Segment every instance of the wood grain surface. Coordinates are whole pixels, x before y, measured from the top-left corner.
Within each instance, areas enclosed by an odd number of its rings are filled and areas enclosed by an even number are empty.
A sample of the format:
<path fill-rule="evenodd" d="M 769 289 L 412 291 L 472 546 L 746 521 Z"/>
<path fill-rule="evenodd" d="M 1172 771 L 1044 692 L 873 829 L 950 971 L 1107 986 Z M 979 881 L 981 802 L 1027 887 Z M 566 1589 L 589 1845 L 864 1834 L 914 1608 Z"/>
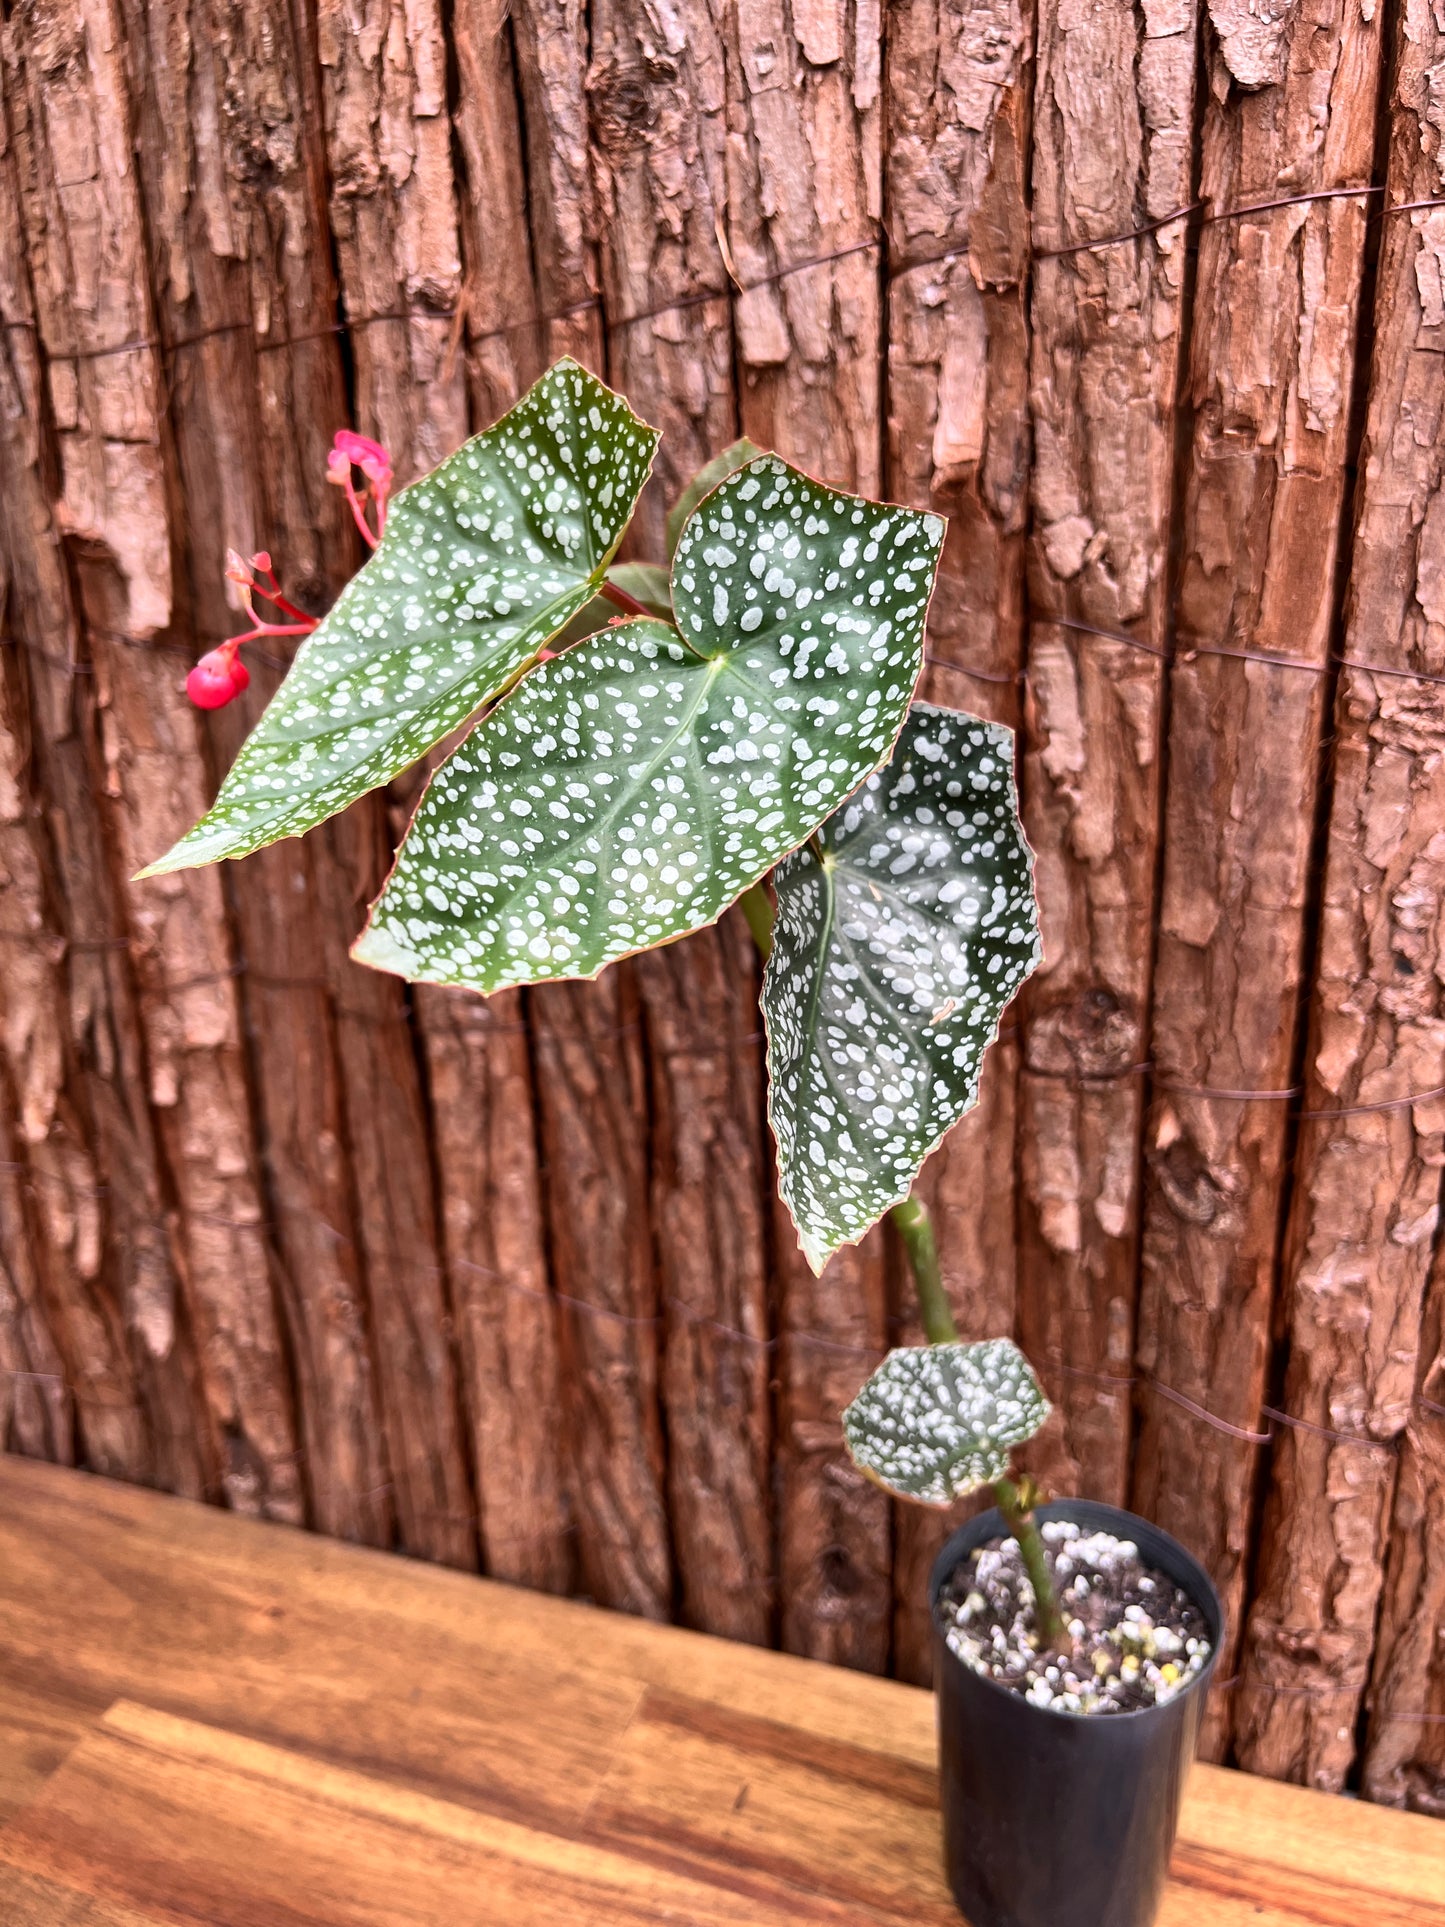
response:
<path fill-rule="evenodd" d="M 0 1465 L 0 1918 L 16 1927 L 455 1927 L 498 1920 L 519 1927 L 838 1923 L 944 1927 L 957 1920 L 940 1873 L 932 1698 L 917 1689 L 566 1602 L 13 1458 Z M 1445 1927 L 1445 1844 L 1435 1823 L 1201 1766 L 1191 1781 L 1162 1927 Z"/>

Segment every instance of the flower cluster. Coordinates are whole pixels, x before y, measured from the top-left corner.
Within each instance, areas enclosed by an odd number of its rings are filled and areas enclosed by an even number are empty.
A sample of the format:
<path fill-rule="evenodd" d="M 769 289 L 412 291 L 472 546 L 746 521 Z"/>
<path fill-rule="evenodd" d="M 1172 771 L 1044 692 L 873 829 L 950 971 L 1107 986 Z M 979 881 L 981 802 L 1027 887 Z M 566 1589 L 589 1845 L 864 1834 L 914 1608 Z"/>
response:
<path fill-rule="evenodd" d="M 248 560 L 228 549 L 226 579 L 239 586 L 241 603 L 253 626 L 203 655 L 187 676 L 187 696 L 200 709 L 215 709 L 225 706 L 249 687 L 250 675 L 238 652 L 245 643 L 266 636 L 309 635 L 320 619 L 306 615 L 284 595 L 267 551 L 256 551 Z M 343 488 L 356 525 L 370 548 L 376 547 L 384 530 L 393 474 L 389 454 L 380 444 L 346 429 L 337 432 L 327 464 L 327 481 Z M 269 605 L 283 620 L 257 615 L 255 599 Z M 367 484 L 358 491 L 352 470 L 359 469 Z M 375 511 L 374 531 L 367 515 L 368 505 Z"/>
<path fill-rule="evenodd" d="M 387 503 L 393 478 L 392 466 L 387 450 L 375 441 L 349 430 L 341 430 L 336 433 L 328 461 L 327 481 L 343 488 L 356 525 L 369 547 L 376 547 L 385 528 Z M 370 486 L 358 492 L 353 479 L 353 469 L 360 470 Z M 365 513 L 368 501 L 375 505 L 376 528 L 374 533 Z"/>

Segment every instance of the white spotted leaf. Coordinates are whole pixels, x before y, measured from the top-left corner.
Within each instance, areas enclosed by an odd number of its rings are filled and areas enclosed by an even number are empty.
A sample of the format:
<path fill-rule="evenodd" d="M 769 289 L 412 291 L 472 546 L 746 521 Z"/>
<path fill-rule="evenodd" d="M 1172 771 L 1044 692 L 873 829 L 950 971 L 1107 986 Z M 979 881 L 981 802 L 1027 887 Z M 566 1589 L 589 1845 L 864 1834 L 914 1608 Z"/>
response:
<path fill-rule="evenodd" d="M 616 958 L 666 942 L 711 921 L 748 886 L 809 835 L 890 751 L 920 670 L 924 620 L 943 527 L 936 518 L 830 491 L 770 456 L 731 475 L 695 512 L 679 544 L 672 585 L 678 629 L 644 619 L 606 629 L 532 671 L 476 728 L 433 779 L 354 956 L 411 978 L 490 991 L 516 983 L 593 975 Z"/>
<path fill-rule="evenodd" d="M 868 1477 L 898 1495 L 940 1507 L 1008 1475 L 1011 1449 L 1037 1434 L 1051 1410 L 1027 1358 L 1010 1339 L 998 1339 L 969 1344 L 952 1343 L 892 1350 L 843 1413 L 844 1437 L 853 1459 Z"/>
<path fill-rule="evenodd" d="M 780 1189 L 814 1269 L 907 1196 L 926 1156 L 976 1099 L 981 1063 L 1003 1009 L 1039 959 L 1030 854 L 1017 816 L 1011 731 L 959 712 L 917 704 L 888 766 L 876 773 L 818 833 L 821 862 L 810 848 L 789 857 L 776 872 L 777 914 L 762 998 L 768 1040 L 770 1118 L 777 1142 Z"/>
<path fill-rule="evenodd" d="M 244 855 L 284 836 L 301 835 L 415 762 L 503 688 L 596 593 L 650 469 L 658 434 L 635 417 L 622 399 L 569 359 L 550 369 L 507 415 L 394 499 L 381 544 L 298 651 L 288 675 L 228 774 L 210 811 L 146 876 Z"/>

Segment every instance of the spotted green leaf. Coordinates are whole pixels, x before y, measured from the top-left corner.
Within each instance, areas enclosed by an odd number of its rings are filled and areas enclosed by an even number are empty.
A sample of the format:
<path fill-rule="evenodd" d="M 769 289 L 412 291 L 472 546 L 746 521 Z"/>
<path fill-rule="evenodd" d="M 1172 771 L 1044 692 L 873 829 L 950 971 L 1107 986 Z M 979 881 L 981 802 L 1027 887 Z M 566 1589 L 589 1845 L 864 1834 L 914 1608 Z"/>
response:
<path fill-rule="evenodd" d="M 952 1343 L 891 1351 L 843 1413 L 844 1436 L 851 1456 L 866 1475 L 895 1494 L 941 1507 L 1008 1474 L 1011 1449 L 1037 1434 L 1051 1410 L 1028 1360 L 1010 1339 L 997 1339 L 970 1344 Z"/>
<path fill-rule="evenodd" d="M 572 361 L 558 362 L 504 418 L 395 498 L 381 544 L 299 650 L 288 675 L 228 774 L 210 812 L 145 876 L 244 855 L 281 837 L 304 833 L 413 763 L 498 692 L 596 592 L 649 471 L 658 436 L 622 400 Z"/>
<path fill-rule="evenodd" d="M 591 976 L 618 957 L 671 940 L 714 919 L 740 892 L 810 834 L 889 752 L 921 666 L 923 623 L 943 527 L 937 519 L 830 491 L 770 456 L 729 477 L 692 518 L 679 546 L 672 582 L 678 629 L 642 620 L 605 630 L 534 670 L 475 730 L 434 779 L 354 954 L 363 961 L 421 980 L 465 985 L 481 991 L 551 978 Z"/>
<path fill-rule="evenodd" d="M 855 1241 L 890 1207 L 906 1198 L 924 1159 L 977 1096 L 980 1066 L 1002 1010 L 1039 958 L 1030 855 L 1017 817 L 1011 732 L 965 714 L 915 705 L 890 764 L 874 775 L 818 833 L 821 861 L 809 850 L 792 855 L 776 872 L 777 915 L 762 1000 L 768 1038 L 770 1116 L 778 1147 L 780 1190 L 793 1215 L 805 1254 L 817 1270 L 839 1245 Z"/>
<path fill-rule="evenodd" d="M 708 462 L 691 480 L 681 494 L 666 518 L 665 533 L 669 557 L 675 555 L 683 529 L 703 498 L 722 482 L 726 477 L 763 453 L 749 438 L 742 437 Z"/>

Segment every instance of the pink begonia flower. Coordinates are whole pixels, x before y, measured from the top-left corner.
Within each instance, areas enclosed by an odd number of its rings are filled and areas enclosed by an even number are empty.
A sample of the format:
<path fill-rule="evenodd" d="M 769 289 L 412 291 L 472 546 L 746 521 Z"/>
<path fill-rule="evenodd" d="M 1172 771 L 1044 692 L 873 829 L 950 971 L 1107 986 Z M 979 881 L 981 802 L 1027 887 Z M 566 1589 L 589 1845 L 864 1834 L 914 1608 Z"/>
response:
<path fill-rule="evenodd" d="M 394 476 L 388 451 L 376 441 L 345 429 L 336 432 L 328 461 L 328 479 L 343 485 L 349 478 L 350 466 L 355 465 L 379 489 L 388 489 Z"/>

